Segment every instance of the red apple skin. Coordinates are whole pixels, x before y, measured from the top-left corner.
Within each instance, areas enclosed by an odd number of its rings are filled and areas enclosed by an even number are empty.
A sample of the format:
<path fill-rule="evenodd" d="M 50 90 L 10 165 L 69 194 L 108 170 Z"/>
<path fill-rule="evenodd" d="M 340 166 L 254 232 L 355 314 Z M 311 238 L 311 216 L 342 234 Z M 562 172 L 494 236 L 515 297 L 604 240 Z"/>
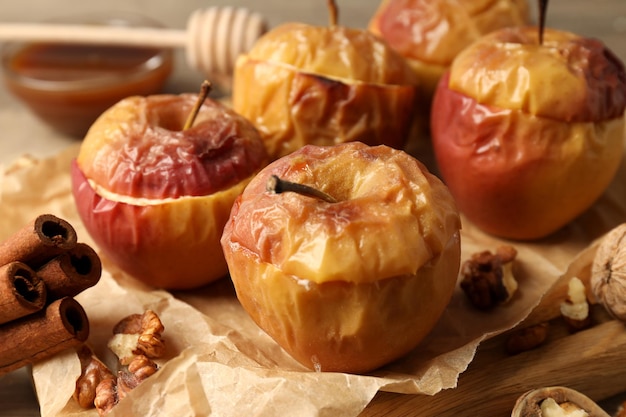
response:
<path fill-rule="evenodd" d="M 390 46 L 406 58 L 418 76 L 428 108 L 439 79 L 449 66 L 459 52 L 483 35 L 499 28 L 526 25 L 529 21 L 529 9 L 527 0 L 383 0 L 369 22 L 368 29 L 388 42 Z"/>
<path fill-rule="evenodd" d="M 219 241 L 233 202 L 256 172 L 268 162 L 265 147 L 255 128 L 245 119 L 213 100 L 205 101 L 192 128 L 182 131 L 182 126 L 196 99 L 193 95 L 161 95 L 145 97 L 131 97 L 121 101 L 106 112 L 92 125 L 71 168 L 72 189 L 77 210 L 88 232 L 103 255 L 124 272 L 152 286 L 168 289 L 186 289 L 195 288 L 227 276 L 227 268 Z"/>
<path fill-rule="evenodd" d="M 222 238 L 222 243 L 238 299 L 254 321 L 294 358 L 311 369 L 344 372 L 368 372 L 402 356 L 415 347 L 431 330 L 447 306 L 456 285 L 460 262 L 460 219 L 454 201 L 444 184 L 418 161 L 402 152 L 385 146 L 370 147 L 359 142 L 349 142 L 328 147 L 308 145 L 271 163 L 257 174 L 234 204 Z M 266 183 L 271 174 L 289 181 L 313 186 L 339 200 L 331 203 L 290 192 L 275 194 L 266 191 Z"/>
<path fill-rule="evenodd" d="M 431 129 L 436 160 L 441 175 L 465 217 L 487 233 L 508 239 L 531 240 L 545 237 L 566 225 L 593 204 L 604 191 L 616 173 L 623 154 L 624 130 L 624 117 L 595 122 L 566 122 L 547 117 L 534 116 L 517 109 L 505 109 L 477 103 L 475 99 L 449 89 L 449 72 L 440 81 L 435 95 L 431 117 Z M 582 152 L 572 149 L 573 145 L 584 147 Z M 588 115 L 579 116 L 588 119 Z"/>

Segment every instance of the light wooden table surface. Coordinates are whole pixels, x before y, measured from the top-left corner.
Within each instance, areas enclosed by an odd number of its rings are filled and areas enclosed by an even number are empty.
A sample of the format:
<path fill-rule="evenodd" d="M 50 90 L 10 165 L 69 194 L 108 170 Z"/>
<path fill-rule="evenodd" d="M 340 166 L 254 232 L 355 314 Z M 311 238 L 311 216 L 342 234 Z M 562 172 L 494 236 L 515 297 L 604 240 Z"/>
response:
<path fill-rule="evenodd" d="M 139 0 L 108 0 L 104 2 L 88 2 L 80 0 L 21 0 L 15 3 L 2 0 L 0 21 L 11 22 L 31 22 L 72 13 L 116 10 L 138 12 L 158 20 L 171 27 L 184 28 L 188 17 L 194 10 L 216 5 L 228 5 L 248 7 L 265 15 L 272 26 L 294 20 L 324 25 L 328 19 L 325 1 L 254 0 L 218 1 L 187 0 L 175 2 L 164 0 L 145 1 Z M 547 25 L 603 40 L 622 60 L 626 62 L 626 0 L 552 0 Z M 53 155 L 68 146 L 75 144 L 76 140 L 53 132 L 43 125 L 0 86 L 0 164 L 7 164 L 26 153 L 42 157 Z M 21 369 L 0 378 L 0 416 L 39 416 L 37 402 L 26 369 Z M 420 411 L 413 408 L 411 396 L 381 393 L 362 414 L 368 416 L 418 416 Z M 340 11 L 340 22 L 349 26 L 364 27 L 379 4 L 374 0 L 338 0 Z M 183 60 L 179 57 L 178 66 L 167 87 L 170 92 L 195 91 L 202 77 L 186 68 Z"/>

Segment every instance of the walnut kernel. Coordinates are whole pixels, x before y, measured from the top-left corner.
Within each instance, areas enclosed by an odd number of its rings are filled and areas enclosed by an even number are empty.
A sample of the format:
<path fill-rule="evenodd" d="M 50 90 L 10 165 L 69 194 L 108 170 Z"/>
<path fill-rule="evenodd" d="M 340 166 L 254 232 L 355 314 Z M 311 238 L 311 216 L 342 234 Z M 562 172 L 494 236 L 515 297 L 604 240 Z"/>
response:
<path fill-rule="evenodd" d="M 84 345 L 77 351 L 81 366 L 81 374 L 76 382 L 76 387 L 73 396 L 79 405 L 83 408 L 88 409 L 94 407 L 94 401 L 96 397 L 96 388 L 104 379 L 114 379 L 115 377 L 105 364 L 100 361 L 89 347 Z"/>
<path fill-rule="evenodd" d="M 134 314 L 127 317 L 120 321 L 114 328 L 114 335 L 110 340 L 108 344 L 109 349 L 113 351 L 119 359 L 122 365 L 127 365 L 138 355 L 144 355 L 150 358 L 158 358 L 163 355 L 165 348 L 165 343 L 161 336 L 164 329 L 163 325 L 157 314 L 151 310 L 147 310 L 142 314 Z"/>
<path fill-rule="evenodd" d="M 119 400 L 117 385 L 117 378 L 113 378 L 101 381 L 96 388 L 96 396 L 94 400 L 94 404 L 97 411 L 100 416 L 108 414 L 114 406 L 118 404 Z"/>
<path fill-rule="evenodd" d="M 506 341 L 505 348 L 508 354 L 516 354 L 533 349 L 544 343 L 548 336 L 549 324 L 546 322 L 535 325 L 519 329 L 510 334 Z"/>
<path fill-rule="evenodd" d="M 570 331 L 573 332 L 588 328 L 591 324 L 591 318 L 589 314 L 589 304 L 587 300 L 585 287 L 582 281 L 577 277 L 572 277 L 568 283 L 568 291 L 566 300 L 560 304 L 560 308 L 561 314 Z"/>
<path fill-rule="evenodd" d="M 518 253 L 512 246 L 504 245 L 497 248 L 495 255 L 489 251 L 483 251 L 472 255 L 468 260 L 464 262 L 461 269 L 462 279 L 460 285 L 470 301 L 474 306 L 482 310 L 487 310 L 510 300 L 519 287 L 513 273 L 513 263 Z"/>

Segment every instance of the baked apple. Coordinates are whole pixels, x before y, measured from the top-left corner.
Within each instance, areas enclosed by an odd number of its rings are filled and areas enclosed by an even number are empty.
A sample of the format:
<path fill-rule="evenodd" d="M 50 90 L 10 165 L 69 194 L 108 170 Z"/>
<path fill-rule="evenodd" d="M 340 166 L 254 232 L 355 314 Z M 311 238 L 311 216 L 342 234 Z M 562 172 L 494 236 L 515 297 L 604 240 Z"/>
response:
<path fill-rule="evenodd" d="M 505 238 L 525 240 L 543 238 L 563 227 L 592 205 L 613 179 L 622 158 L 625 137 L 626 77 L 623 63 L 599 41 L 582 37 L 573 33 L 550 29 L 539 31 L 534 27 L 502 29 L 488 34 L 461 52 L 439 84 L 434 98 L 431 117 L 431 130 L 435 157 L 442 177 L 457 201 L 460 210 L 472 222 L 488 233 Z M 543 41 L 538 40 L 543 32 Z"/>
<path fill-rule="evenodd" d="M 330 26 L 318 26 L 301 23 L 286 23 L 271 30 L 259 39 L 249 52 L 237 58 L 233 79 L 233 108 L 252 122 L 260 131 L 272 160 L 285 155 L 307 144 L 328 145 L 351 141 L 360 141 L 371 145 L 383 144 L 402 149 L 413 129 L 417 95 L 416 78 L 406 60 L 380 39 L 365 30 L 342 27 L 331 20 Z"/>
<path fill-rule="evenodd" d="M 418 76 L 423 94 L 429 105 L 440 77 L 449 67 L 456 55 L 483 35 L 500 28 L 526 25 L 529 20 L 529 8 L 526 0 L 383 0 L 369 22 L 368 29 L 386 40 L 388 44 L 406 58 Z"/>
<path fill-rule="evenodd" d="M 263 142 L 255 128 L 246 119 L 211 98 L 199 103 L 193 94 L 134 96 L 122 100 L 101 115 L 90 128 L 72 165 L 72 188 L 78 212 L 87 230 L 103 254 L 130 275 L 153 286 L 170 289 L 187 289 L 201 286 L 227 275 L 227 267 L 219 241 L 233 202 L 249 181 L 268 161 Z M 198 110 L 193 126 L 183 129 L 194 107 Z"/>
<path fill-rule="evenodd" d="M 293 357 L 307 367 L 320 371 L 365 372 L 381 366 L 409 352 L 429 333 L 447 305 L 456 284 L 460 261 L 459 215 L 452 197 L 443 183 L 415 159 L 403 151 L 382 145 L 370 147 L 358 141 L 329 146 L 308 145 L 273 162 L 256 175 L 235 203 L 222 237 L 222 244 L 238 299 L 256 323 Z M 331 198 L 324 199 L 283 186 L 285 182 L 316 190 Z M 268 181 L 277 182 L 282 193 L 266 191 Z"/>

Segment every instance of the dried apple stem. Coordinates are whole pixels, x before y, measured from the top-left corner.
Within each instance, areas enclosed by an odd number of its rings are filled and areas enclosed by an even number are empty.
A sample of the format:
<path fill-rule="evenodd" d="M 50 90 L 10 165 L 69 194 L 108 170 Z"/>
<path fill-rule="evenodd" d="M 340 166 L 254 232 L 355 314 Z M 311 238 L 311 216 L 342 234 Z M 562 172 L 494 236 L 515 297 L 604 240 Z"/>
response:
<path fill-rule="evenodd" d="M 547 12 L 548 0 L 539 0 L 539 44 L 543 46 L 543 43 L 545 27 L 546 16 Z"/>
<path fill-rule="evenodd" d="M 338 8 L 336 2 L 333 0 L 328 0 L 327 3 L 329 11 L 330 17 L 330 26 L 333 27 L 337 25 L 338 23 Z"/>
<path fill-rule="evenodd" d="M 211 90 L 212 86 L 209 81 L 205 80 L 201 85 L 200 94 L 199 92 L 198 98 L 196 102 L 183 127 L 183 131 L 184 130 L 191 128 L 203 103 L 208 96 Z"/>
<path fill-rule="evenodd" d="M 329 203 L 335 203 L 338 201 L 331 196 L 315 188 L 303 184 L 291 182 L 286 180 L 284 180 L 275 175 L 271 175 L 268 180 L 266 187 L 266 191 L 274 193 L 293 192 L 303 195 L 320 199 Z"/>

